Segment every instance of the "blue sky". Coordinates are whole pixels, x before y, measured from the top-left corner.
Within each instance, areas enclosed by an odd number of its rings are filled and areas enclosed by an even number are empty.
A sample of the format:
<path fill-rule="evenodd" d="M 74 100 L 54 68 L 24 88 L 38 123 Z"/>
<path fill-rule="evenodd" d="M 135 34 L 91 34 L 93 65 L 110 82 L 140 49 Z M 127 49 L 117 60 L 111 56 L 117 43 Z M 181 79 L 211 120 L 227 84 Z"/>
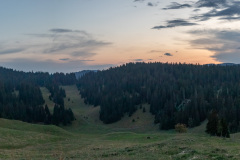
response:
<path fill-rule="evenodd" d="M 218 63 L 227 62 L 240 63 L 239 47 L 240 35 L 239 27 L 240 13 L 240 5 L 239 1 L 231 0 L 204 0 L 186 1 L 182 0 L 176 1 L 148 0 L 52 0 L 31 1 L 33 0 L 7 0 L 1 2 L 0 9 L 1 30 L 0 31 L 0 66 L 27 71 L 72 72 L 87 69 L 102 69 L 130 62 L 153 62 L 157 61 L 164 62 L 209 63 Z"/>

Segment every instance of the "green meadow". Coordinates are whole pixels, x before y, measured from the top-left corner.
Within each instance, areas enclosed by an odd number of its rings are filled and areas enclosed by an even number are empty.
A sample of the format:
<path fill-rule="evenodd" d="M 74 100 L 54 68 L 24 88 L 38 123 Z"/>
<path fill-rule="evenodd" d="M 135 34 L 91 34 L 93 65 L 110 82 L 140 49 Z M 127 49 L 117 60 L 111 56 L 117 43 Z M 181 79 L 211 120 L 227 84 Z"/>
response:
<path fill-rule="evenodd" d="M 191 129 L 186 133 L 180 134 L 173 130 L 167 131 L 160 131 L 157 125 L 152 124 L 154 117 L 149 112 L 149 107 L 146 103 L 143 107 L 147 108 L 144 114 L 140 108 L 130 118 L 126 115 L 121 121 L 107 125 L 98 120 L 99 107 L 94 107 L 84 104 L 78 92 L 76 86 L 62 86 L 66 90 L 65 107 L 71 107 L 77 119 L 69 126 L 59 126 L 36 124 L 31 124 L 19 121 L 13 120 L 0 119 L 0 159 L 20 159 L 24 160 L 33 159 L 51 159 L 56 160 L 79 159 L 95 159 L 99 160 L 103 159 L 116 160 L 137 160 L 141 159 L 152 160 L 195 160 L 216 159 L 214 160 L 240 159 L 240 134 L 232 134 L 230 139 L 208 136 L 205 132 L 206 121 L 201 126 Z M 54 104 L 48 99 L 49 93 L 46 88 L 41 88 L 42 93 L 46 103 L 52 110 Z"/>

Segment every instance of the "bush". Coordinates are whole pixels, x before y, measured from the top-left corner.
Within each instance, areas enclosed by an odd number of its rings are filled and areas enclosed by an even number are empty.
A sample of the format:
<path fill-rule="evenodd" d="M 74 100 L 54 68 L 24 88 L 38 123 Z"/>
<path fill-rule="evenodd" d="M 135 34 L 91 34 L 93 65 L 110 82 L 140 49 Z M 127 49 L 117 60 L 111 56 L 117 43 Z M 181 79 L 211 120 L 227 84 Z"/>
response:
<path fill-rule="evenodd" d="M 181 124 L 179 123 L 175 125 L 175 131 L 179 133 L 186 133 L 187 132 L 187 128 L 185 124 Z"/>

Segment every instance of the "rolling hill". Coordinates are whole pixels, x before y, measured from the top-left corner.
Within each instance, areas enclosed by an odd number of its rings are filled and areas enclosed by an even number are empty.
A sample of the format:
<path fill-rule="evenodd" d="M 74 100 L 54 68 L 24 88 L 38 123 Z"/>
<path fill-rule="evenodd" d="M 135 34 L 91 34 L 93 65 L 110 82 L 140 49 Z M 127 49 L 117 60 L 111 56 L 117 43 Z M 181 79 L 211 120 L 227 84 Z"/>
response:
<path fill-rule="evenodd" d="M 206 122 L 200 126 L 193 129 L 189 129 L 188 133 L 179 134 L 172 130 L 168 131 L 160 131 L 153 128 L 150 129 L 143 119 L 154 119 L 148 116 L 148 110 L 144 114 L 140 108 L 132 117 L 125 116 L 121 121 L 107 125 L 100 121 L 96 121 L 96 116 L 99 108 L 93 108 L 93 106 L 85 105 L 81 97 L 78 93 L 76 86 L 63 86 L 66 91 L 65 105 L 72 108 L 75 113 L 77 120 L 70 126 L 59 126 L 35 124 L 31 124 L 14 120 L 0 119 L 0 159 L 87 159 L 107 159 L 112 160 L 119 159 L 158 159 L 162 160 L 189 159 L 240 159 L 239 149 L 240 150 L 239 142 L 240 140 L 240 134 L 231 134 L 232 139 L 227 139 L 216 137 L 212 137 L 204 133 Z M 148 128 L 147 130 L 140 129 L 139 126 Z M 132 118 L 136 119 L 136 123 L 131 122 Z M 46 91 L 42 94 L 48 94 Z M 129 126 L 125 124 L 130 122 Z"/>
<path fill-rule="evenodd" d="M 159 93 L 166 93 L 165 99 L 169 99 L 176 100 L 177 106 L 174 110 L 175 113 L 180 112 L 182 117 L 186 116 L 184 110 L 190 111 L 191 105 L 202 113 L 207 113 L 209 105 L 218 102 L 215 105 L 224 111 L 225 104 L 231 104 L 229 108 L 229 114 L 237 108 L 238 85 L 234 83 L 238 80 L 239 75 L 234 74 L 239 72 L 239 65 L 217 66 L 203 66 L 189 65 L 163 64 L 156 64 L 163 67 L 160 74 L 152 63 L 149 71 L 143 63 L 143 72 L 136 72 L 135 67 L 141 67 L 136 64 L 129 64 L 130 68 L 124 68 L 123 73 L 119 67 L 95 73 L 91 72 L 81 78 L 81 82 L 77 82 L 73 75 L 56 74 L 50 75 L 46 73 L 24 73 L 6 69 L 0 68 L 1 75 L 0 88 L 1 93 L 0 97 L 9 97 L 2 100 L 0 110 L 2 116 L 9 119 L 0 118 L 0 159 L 107 159 L 112 160 L 121 159 L 157 159 L 163 160 L 188 159 L 227 159 L 240 159 L 240 133 L 231 134 L 231 138 L 215 137 L 205 133 L 207 121 L 205 117 L 196 127 L 188 129 L 187 133 L 176 133 L 173 129 L 167 130 L 159 130 L 161 123 L 157 122 L 158 118 L 153 109 L 161 109 L 161 103 Z M 13 119 L 21 118 L 17 117 L 18 110 L 12 110 L 8 112 L 7 107 L 11 107 L 16 103 L 20 107 L 25 104 L 31 111 L 31 104 L 39 107 L 47 105 L 52 116 L 56 109 L 55 103 L 64 106 L 65 109 L 71 108 L 76 119 L 68 124 L 61 123 L 57 126 L 55 125 L 44 125 L 45 121 L 32 121 L 28 123 Z M 112 104 L 116 109 L 115 102 L 120 102 L 130 107 L 119 110 L 120 116 L 119 120 L 109 123 L 105 123 L 101 120 L 102 108 L 101 103 L 107 108 Z M 154 85 L 156 79 L 158 83 L 164 83 L 166 82 L 154 78 L 155 73 L 158 78 L 161 74 L 169 78 L 167 82 L 178 82 L 167 84 L 163 87 Z M 188 71 L 192 71 L 192 76 L 188 83 L 176 78 L 183 71 L 182 77 L 189 75 Z M 87 92 L 88 88 L 81 88 L 84 81 L 91 86 L 94 92 Z M 159 113 L 159 115 L 172 114 L 170 109 L 165 112 Z M 174 104 L 167 100 L 164 109 Z M 221 99 L 224 101 L 214 101 L 214 99 L 206 98 L 209 96 Z M 169 94 L 176 88 L 179 89 L 173 95 Z M 204 85 L 206 81 L 212 85 Z M 35 110 L 35 114 L 43 110 Z M 38 105 L 33 99 L 39 100 Z M 135 74 L 142 78 L 132 76 Z M 8 83 L 11 77 L 14 79 Z M 97 99 L 100 94 L 102 98 Z M 2 76 L 7 73 L 9 76 Z M 206 80 L 203 76 L 209 77 Z M 206 107 L 199 107 L 198 104 Z M 155 92 L 160 90 L 165 92 Z M 34 96 L 32 91 L 37 94 Z M 127 73 L 127 76 L 121 75 Z M 188 104 L 195 101 L 196 103 Z M 142 84 L 139 89 L 139 84 Z M 91 100 L 91 93 L 93 96 Z M 81 96 L 79 93 L 80 88 Z"/>

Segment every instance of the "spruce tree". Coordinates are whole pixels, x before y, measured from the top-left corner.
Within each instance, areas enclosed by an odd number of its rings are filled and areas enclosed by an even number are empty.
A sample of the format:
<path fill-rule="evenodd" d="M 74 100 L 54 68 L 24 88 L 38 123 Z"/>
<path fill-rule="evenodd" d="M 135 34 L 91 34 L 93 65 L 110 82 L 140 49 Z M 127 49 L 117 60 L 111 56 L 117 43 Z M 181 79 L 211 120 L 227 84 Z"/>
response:
<path fill-rule="evenodd" d="M 213 110 L 209 116 L 208 118 L 208 122 L 206 128 L 206 132 L 210 134 L 211 135 L 217 135 L 218 131 L 218 120 L 219 122 L 218 114 L 216 110 Z"/>
<path fill-rule="evenodd" d="M 228 128 L 228 124 L 224 118 L 222 118 L 221 121 L 222 131 L 222 135 L 221 136 L 225 137 L 230 138 L 230 136 Z"/>

